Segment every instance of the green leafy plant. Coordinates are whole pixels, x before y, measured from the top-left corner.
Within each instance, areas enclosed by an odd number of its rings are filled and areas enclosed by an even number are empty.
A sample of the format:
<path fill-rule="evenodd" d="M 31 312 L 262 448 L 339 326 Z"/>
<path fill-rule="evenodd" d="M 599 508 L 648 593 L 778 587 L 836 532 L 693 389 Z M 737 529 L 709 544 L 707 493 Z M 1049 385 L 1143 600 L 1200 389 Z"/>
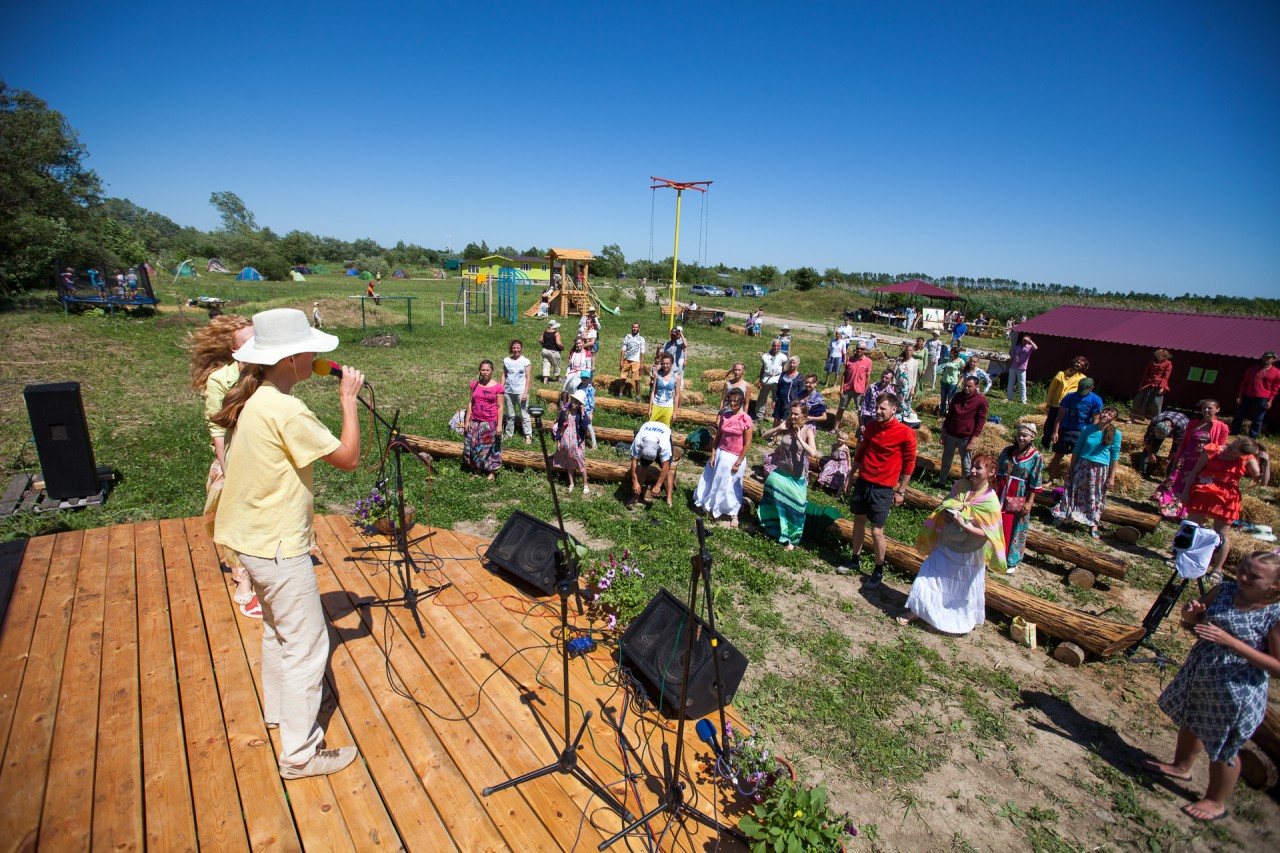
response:
<path fill-rule="evenodd" d="M 783 780 L 768 789 L 764 802 L 754 807 L 752 813 L 743 816 L 738 826 L 750 840 L 753 853 L 772 851 L 779 853 L 835 853 L 842 850 L 846 836 L 856 836 L 857 830 L 847 815 L 835 813 L 827 803 L 827 792 L 823 786 L 807 789 L 789 780 Z"/>
<path fill-rule="evenodd" d="M 371 489 L 367 497 L 357 500 L 353 512 L 353 518 L 366 524 L 373 525 L 378 521 L 389 517 L 393 504 L 389 496 L 385 495 L 376 488 Z"/>
<path fill-rule="evenodd" d="M 616 628 L 620 616 L 624 620 L 640 611 L 651 596 L 649 589 L 644 583 L 644 573 L 633 564 L 630 551 L 625 549 L 620 560 L 611 553 L 608 559 L 586 568 L 582 573 L 582 584 L 590 596 L 591 609 L 597 617 L 604 618 L 609 629 Z"/>

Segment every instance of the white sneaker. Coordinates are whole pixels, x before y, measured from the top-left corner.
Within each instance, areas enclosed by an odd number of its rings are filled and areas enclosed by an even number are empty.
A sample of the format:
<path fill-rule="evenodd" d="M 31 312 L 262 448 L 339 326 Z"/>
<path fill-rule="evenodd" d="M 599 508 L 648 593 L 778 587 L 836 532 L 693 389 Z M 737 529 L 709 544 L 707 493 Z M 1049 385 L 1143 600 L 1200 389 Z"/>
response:
<path fill-rule="evenodd" d="M 358 749 L 354 746 L 332 749 L 317 750 L 316 754 L 304 765 L 300 766 L 286 765 L 281 765 L 279 769 L 280 776 L 285 779 L 294 779 L 332 774 L 345 768 L 353 762 L 358 755 Z"/>

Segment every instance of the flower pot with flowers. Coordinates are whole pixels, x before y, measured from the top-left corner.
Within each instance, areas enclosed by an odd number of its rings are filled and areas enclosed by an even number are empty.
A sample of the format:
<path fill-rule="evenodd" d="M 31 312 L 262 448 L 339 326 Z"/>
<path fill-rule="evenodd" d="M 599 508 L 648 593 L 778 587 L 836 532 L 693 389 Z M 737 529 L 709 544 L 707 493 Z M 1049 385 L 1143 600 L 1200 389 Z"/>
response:
<path fill-rule="evenodd" d="M 357 499 L 353 514 L 354 519 L 366 525 L 371 526 L 383 535 L 390 536 L 394 533 L 398 520 L 395 515 L 395 503 L 393 495 L 381 492 L 375 485 L 366 498 Z M 415 510 L 411 504 L 405 503 L 405 524 L 410 527 L 414 524 Z"/>
<path fill-rule="evenodd" d="M 592 617 L 604 620 L 608 629 L 616 629 L 619 618 L 627 620 L 642 610 L 652 593 L 645 585 L 643 571 L 635 565 L 629 550 L 624 550 L 620 559 L 611 553 L 608 559 L 586 567 L 581 573 L 581 582 L 589 603 Z"/>
<path fill-rule="evenodd" d="M 827 803 L 827 793 L 823 787 L 806 788 L 790 780 L 783 780 L 768 789 L 762 802 L 741 818 L 738 828 L 748 837 L 752 852 L 783 851 L 790 853 L 838 853 L 845 850 L 845 842 L 857 834 L 857 830 L 847 815 L 835 813 Z"/>
<path fill-rule="evenodd" d="M 761 736 L 754 734 L 748 735 L 734 728 L 731 721 L 725 720 L 725 746 L 716 768 L 719 775 L 731 782 L 739 793 L 754 800 L 758 804 L 763 803 L 768 790 L 781 780 L 795 781 L 795 771 L 790 763 L 772 751 Z"/>

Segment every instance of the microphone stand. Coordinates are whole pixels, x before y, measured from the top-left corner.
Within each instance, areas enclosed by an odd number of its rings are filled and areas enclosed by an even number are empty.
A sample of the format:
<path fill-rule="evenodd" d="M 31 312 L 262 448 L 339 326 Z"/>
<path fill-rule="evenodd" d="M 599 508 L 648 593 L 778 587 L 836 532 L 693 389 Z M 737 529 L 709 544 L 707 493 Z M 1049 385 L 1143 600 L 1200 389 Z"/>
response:
<path fill-rule="evenodd" d="M 658 805 L 597 847 L 599 851 L 604 851 L 626 835 L 663 812 L 674 818 L 688 816 L 719 833 L 727 833 L 745 844 L 750 840 L 738 829 L 721 823 L 690 805 L 685 800 L 685 783 L 679 779 L 683 758 L 686 715 L 684 711 L 687 703 L 699 580 L 703 582 L 708 606 L 709 640 L 712 652 L 713 674 L 717 691 L 721 732 L 725 731 L 724 693 L 719 670 L 710 581 L 710 573 L 712 558 L 706 546 L 706 533 L 703 520 L 700 516 L 696 521 L 698 550 L 691 560 L 690 589 L 686 621 L 684 627 L 684 644 L 680 698 L 677 707 L 678 718 L 674 761 L 670 760 L 668 745 L 664 739 L 662 750 L 663 754 L 665 790 Z"/>
<path fill-rule="evenodd" d="M 583 612 L 577 559 L 565 528 L 541 417 L 544 411 L 543 407 L 530 407 L 529 412 L 535 420 L 560 532 L 561 549 L 556 553 L 556 587 L 560 602 L 561 659 L 563 680 L 564 716 L 563 734 L 565 745 L 557 761 L 536 770 L 482 789 L 482 795 L 487 797 L 495 793 L 553 773 L 570 775 L 577 779 L 608 807 L 628 822 L 633 816 L 604 786 L 591 777 L 579 763 L 577 753 L 592 715 L 592 711 L 585 711 L 582 723 L 573 739 L 569 739 L 571 728 L 571 686 L 569 674 L 568 623 L 568 603 L 571 591 L 577 599 L 579 615 Z"/>
<path fill-rule="evenodd" d="M 410 548 L 435 534 L 434 530 L 414 539 L 408 539 L 405 507 L 401 455 L 408 447 L 404 442 L 398 428 L 399 410 L 397 409 L 391 423 L 387 422 L 370 403 L 358 396 L 361 402 L 387 431 L 387 442 L 379 470 L 378 485 L 380 491 L 385 485 L 385 467 L 388 453 L 393 455 L 394 492 L 393 540 L 387 545 L 366 546 L 352 549 L 353 555 L 386 551 L 398 555 L 394 561 L 398 567 L 401 586 L 404 591 L 400 596 L 358 602 L 360 607 L 383 607 L 402 606 L 409 610 L 421 637 L 426 638 L 426 633 L 418 609 L 418 600 L 434 596 L 453 584 L 445 583 L 419 591 L 412 584 L 413 573 L 421 572 L 421 568 L 410 553 Z M 359 557 L 351 556 L 348 561 L 357 561 Z"/>

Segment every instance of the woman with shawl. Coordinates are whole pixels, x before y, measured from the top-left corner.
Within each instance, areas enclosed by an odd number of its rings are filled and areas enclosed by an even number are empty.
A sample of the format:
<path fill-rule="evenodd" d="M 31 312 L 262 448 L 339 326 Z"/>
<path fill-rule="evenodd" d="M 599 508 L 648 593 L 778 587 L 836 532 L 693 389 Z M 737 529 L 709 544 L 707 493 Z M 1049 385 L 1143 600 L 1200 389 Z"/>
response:
<path fill-rule="evenodd" d="M 985 617 L 985 572 L 987 568 L 1000 573 L 1005 571 L 1006 547 L 1002 524 L 1000 498 L 989 485 L 996 468 L 996 459 L 989 454 L 979 453 L 972 458 L 969 478 L 960 480 L 955 485 L 952 497 L 945 500 L 926 521 L 916 543 L 916 548 L 927 555 L 913 584 L 906 605 L 909 613 L 897 620 L 904 626 L 917 619 L 923 619 L 939 631 L 954 634 L 966 634 L 982 623 Z"/>
<path fill-rule="evenodd" d="M 1035 445 L 1037 429 L 1034 423 L 1026 422 L 1017 425 L 1014 442 L 1003 450 L 996 462 L 996 490 L 1001 499 L 1003 527 L 1007 545 L 1007 573 L 1013 573 L 1023 557 L 1030 524 L 1030 514 L 1043 477 L 1044 459 Z"/>

